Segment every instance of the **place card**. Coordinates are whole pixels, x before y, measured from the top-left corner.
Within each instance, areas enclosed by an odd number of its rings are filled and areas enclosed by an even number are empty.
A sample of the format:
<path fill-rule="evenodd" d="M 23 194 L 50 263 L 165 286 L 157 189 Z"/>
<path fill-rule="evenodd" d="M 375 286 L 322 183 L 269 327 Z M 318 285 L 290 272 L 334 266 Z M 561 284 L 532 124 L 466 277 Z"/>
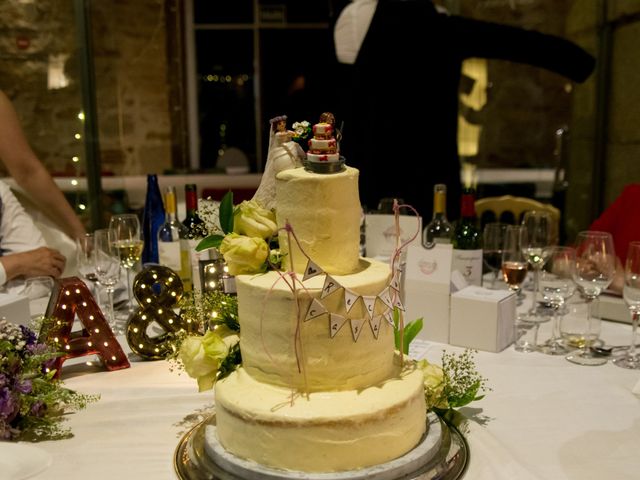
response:
<path fill-rule="evenodd" d="M 417 338 L 443 343 L 449 343 L 449 317 L 452 246 L 448 244 L 436 244 L 433 248 L 427 249 L 420 245 L 410 245 L 407 250 L 406 267 L 404 278 L 405 306 L 405 318 L 407 322 L 423 317 L 424 325 Z"/>
<path fill-rule="evenodd" d="M 365 245 L 367 257 L 372 258 L 390 259 L 396 248 L 396 236 L 395 215 L 391 214 L 367 214 L 365 217 Z M 400 244 L 410 240 L 415 234 L 415 238 L 410 245 L 421 244 L 422 218 L 409 215 L 399 215 L 400 239 Z"/>

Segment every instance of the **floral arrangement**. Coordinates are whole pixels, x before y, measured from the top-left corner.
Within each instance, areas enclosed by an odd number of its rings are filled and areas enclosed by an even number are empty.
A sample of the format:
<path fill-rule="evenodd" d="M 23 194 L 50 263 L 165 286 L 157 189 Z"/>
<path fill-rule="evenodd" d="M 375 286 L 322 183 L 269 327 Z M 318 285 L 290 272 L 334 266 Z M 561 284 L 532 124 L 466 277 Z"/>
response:
<path fill-rule="evenodd" d="M 487 380 L 478 373 L 473 357 L 474 351 L 467 349 L 462 353 L 458 355 L 452 353 L 442 352 L 442 366 L 431 363 L 424 359 L 417 362 L 418 367 L 424 372 L 425 397 L 428 409 L 442 415 L 450 410 L 459 408 L 477 400 L 484 398 L 484 392 L 490 390 L 486 385 Z"/>
<path fill-rule="evenodd" d="M 175 340 L 174 354 L 168 358 L 173 368 L 184 371 L 198 382 L 199 392 L 211 389 L 217 380 L 223 378 L 236 369 L 242 362 L 239 343 L 239 324 L 237 318 L 238 305 L 236 297 L 220 292 L 188 292 L 178 303 L 182 317 L 190 320 L 199 326 L 199 331 L 204 333 L 195 334 L 179 333 Z"/>
<path fill-rule="evenodd" d="M 54 359 L 59 355 L 54 348 L 37 341 L 36 334 L 29 328 L 12 324 L 2 318 L 0 322 L 0 439 L 21 440 L 57 439 L 71 437 L 71 432 L 60 425 L 64 414 L 84 409 L 87 404 L 98 400 L 97 396 L 84 395 L 65 388 L 60 380 L 54 379 L 55 371 L 51 369 Z"/>
<path fill-rule="evenodd" d="M 302 148 L 306 151 L 308 147 L 308 140 L 312 135 L 312 126 L 308 121 L 304 120 L 299 122 L 294 122 L 292 126 L 294 133 L 292 140 L 299 144 Z"/>
<path fill-rule="evenodd" d="M 282 256 L 278 247 L 276 218 L 274 211 L 265 209 L 257 202 L 253 200 L 245 201 L 234 207 L 232 191 L 228 193 L 222 198 L 219 209 L 219 222 L 221 233 L 215 233 L 204 238 L 197 246 L 198 251 L 216 247 L 224 257 L 230 275 L 262 273 L 271 268 L 276 269 L 280 267 Z"/>

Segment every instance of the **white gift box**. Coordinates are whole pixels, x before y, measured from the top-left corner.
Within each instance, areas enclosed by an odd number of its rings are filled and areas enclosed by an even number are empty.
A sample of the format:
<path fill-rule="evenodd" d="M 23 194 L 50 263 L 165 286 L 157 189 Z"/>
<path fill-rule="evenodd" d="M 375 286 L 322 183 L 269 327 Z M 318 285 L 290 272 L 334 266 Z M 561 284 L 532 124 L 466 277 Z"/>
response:
<path fill-rule="evenodd" d="M 28 326 L 30 319 L 30 315 L 29 298 L 25 296 L 5 293 L 0 293 L 0 318 L 5 318 L 8 322 L 20 325 Z"/>
<path fill-rule="evenodd" d="M 449 315 L 452 245 L 437 245 L 431 249 L 427 249 L 419 245 L 408 246 L 404 276 L 405 308 L 405 318 L 408 323 L 418 318 L 423 318 L 423 327 L 416 338 L 443 343 L 449 343 Z"/>
<path fill-rule="evenodd" d="M 514 328 L 514 321 L 516 313 L 516 295 L 508 290 L 492 290 L 476 286 L 469 286 L 451 295 L 450 336 L 450 344 L 480 350 L 492 352 L 500 352 L 513 342 Z"/>

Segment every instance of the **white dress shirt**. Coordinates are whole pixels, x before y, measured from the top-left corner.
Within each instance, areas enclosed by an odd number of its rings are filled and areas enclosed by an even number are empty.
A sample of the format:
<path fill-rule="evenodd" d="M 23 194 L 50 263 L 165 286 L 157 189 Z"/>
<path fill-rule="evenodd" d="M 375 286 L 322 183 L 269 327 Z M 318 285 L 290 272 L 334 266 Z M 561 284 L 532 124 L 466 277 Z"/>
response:
<path fill-rule="evenodd" d="M 0 249 L 3 256 L 10 254 L 32 250 L 46 245 L 43 236 L 29 215 L 18 201 L 8 185 L 0 180 L 0 209 L 1 213 L 0 224 Z M 7 282 L 7 275 L 4 266 L 0 262 L 0 286 L 10 293 L 18 293 L 24 289 L 24 279 L 19 278 Z"/>

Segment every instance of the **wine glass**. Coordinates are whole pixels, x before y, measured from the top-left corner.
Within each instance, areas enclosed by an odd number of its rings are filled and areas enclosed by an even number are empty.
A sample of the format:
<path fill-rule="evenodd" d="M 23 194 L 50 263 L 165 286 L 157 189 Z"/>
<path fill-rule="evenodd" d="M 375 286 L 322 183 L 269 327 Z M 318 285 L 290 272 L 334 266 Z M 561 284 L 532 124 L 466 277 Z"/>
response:
<path fill-rule="evenodd" d="M 575 284 L 573 279 L 576 263 L 576 254 L 575 249 L 568 247 L 561 247 L 556 246 L 545 248 L 542 255 L 545 259 L 540 269 L 539 286 L 539 291 L 544 301 L 548 303 L 553 309 L 551 336 L 539 349 L 542 353 L 553 355 L 567 354 L 568 350 L 561 341 L 559 329 L 558 314 L 564 315 L 565 302 L 575 293 Z"/>
<path fill-rule="evenodd" d="M 606 232 L 592 231 L 583 231 L 578 234 L 576 241 L 576 268 L 574 274 L 574 280 L 585 299 L 587 303 L 587 334 L 582 350 L 571 353 L 565 358 L 570 361 L 582 365 L 596 366 L 605 364 L 607 359 L 593 354 L 589 349 L 594 340 L 591 338 L 593 301 L 599 296 L 602 291 L 608 287 L 615 275 L 615 254 L 612 234 Z"/>
<path fill-rule="evenodd" d="M 502 266 L 502 255 L 506 228 L 508 224 L 496 222 L 485 224 L 483 232 L 483 261 L 492 274 L 491 289 L 495 289 L 495 283 Z"/>
<path fill-rule="evenodd" d="M 516 292 L 519 296 L 521 293 L 521 285 L 526 277 L 527 271 L 527 262 L 523 252 L 521 241 L 523 236 L 524 227 L 517 225 L 508 225 L 505 230 L 501 267 L 503 277 L 510 290 Z"/>
<path fill-rule="evenodd" d="M 100 305 L 99 282 L 96 274 L 95 259 L 94 233 L 87 233 L 81 237 L 76 238 L 76 255 L 79 275 L 85 280 L 93 294 L 99 306 Z"/>
<path fill-rule="evenodd" d="M 533 210 L 525 212 L 522 222 L 524 228 L 522 242 L 523 253 L 529 264 L 533 270 L 533 286 L 532 303 L 528 313 L 528 321 L 543 321 L 544 317 L 538 315 L 537 306 L 537 294 L 539 287 L 539 272 L 541 267 L 545 260 L 544 253 L 544 248 L 549 246 L 552 219 L 548 212 L 538 211 Z"/>
<path fill-rule="evenodd" d="M 140 223 L 137 215 L 133 214 L 121 214 L 112 216 L 109 225 L 109 229 L 113 231 L 114 241 L 119 251 L 121 266 L 127 271 L 128 312 L 132 313 L 134 309 L 133 304 L 130 275 L 132 270 L 140 259 L 143 246 L 141 235 Z"/>
<path fill-rule="evenodd" d="M 629 245 L 625 267 L 623 293 L 623 297 L 630 311 L 632 322 L 632 332 L 630 345 L 625 355 L 613 359 L 613 363 L 618 366 L 631 369 L 640 369 L 640 355 L 636 353 L 635 346 L 635 342 L 640 312 L 640 241 L 632 241 Z"/>
<path fill-rule="evenodd" d="M 115 334 L 122 333 L 117 326 L 115 317 L 113 295 L 116 285 L 120 278 L 120 261 L 119 250 L 116 245 L 113 231 L 109 229 L 101 229 L 94 232 L 94 247 L 95 271 L 98 281 L 106 288 L 108 299 L 108 321 Z"/>

